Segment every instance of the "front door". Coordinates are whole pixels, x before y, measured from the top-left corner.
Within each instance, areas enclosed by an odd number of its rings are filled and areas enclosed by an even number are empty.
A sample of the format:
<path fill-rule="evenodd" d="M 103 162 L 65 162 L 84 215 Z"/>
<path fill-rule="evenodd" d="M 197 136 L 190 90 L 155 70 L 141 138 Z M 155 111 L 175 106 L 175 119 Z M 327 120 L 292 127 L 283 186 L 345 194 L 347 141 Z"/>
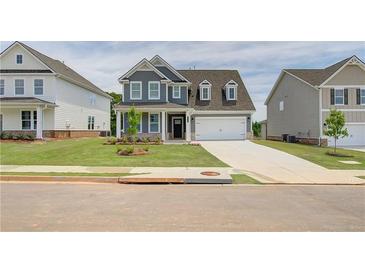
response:
<path fill-rule="evenodd" d="M 182 139 L 183 135 L 183 118 L 173 118 L 173 138 L 176 139 Z"/>

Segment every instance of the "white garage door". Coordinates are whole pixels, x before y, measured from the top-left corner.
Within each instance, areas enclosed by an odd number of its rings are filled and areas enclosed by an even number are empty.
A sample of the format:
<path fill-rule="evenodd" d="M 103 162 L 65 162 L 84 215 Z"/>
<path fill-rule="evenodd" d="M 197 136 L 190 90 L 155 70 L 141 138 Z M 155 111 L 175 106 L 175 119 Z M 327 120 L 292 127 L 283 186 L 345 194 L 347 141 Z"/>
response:
<path fill-rule="evenodd" d="M 344 138 L 341 138 L 337 140 L 337 145 L 340 146 L 360 146 L 365 145 L 365 124 L 348 124 L 345 126 L 348 130 L 349 136 Z M 332 137 L 328 142 L 330 146 L 334 146 L 334 140 Z"/>
<path fill-rule="evenodd" d="M 225 140 L 246 139 L 246 117 L 195 117 L 195 132 L 196 140 Z"/>

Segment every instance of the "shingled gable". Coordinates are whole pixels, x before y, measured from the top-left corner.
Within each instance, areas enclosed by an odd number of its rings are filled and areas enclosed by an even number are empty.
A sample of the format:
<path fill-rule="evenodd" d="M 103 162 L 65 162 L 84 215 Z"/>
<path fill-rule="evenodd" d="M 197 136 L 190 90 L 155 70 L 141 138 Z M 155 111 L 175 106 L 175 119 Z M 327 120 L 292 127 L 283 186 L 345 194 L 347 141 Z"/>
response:
<path fill-rule="evenodd" d="M 75 71 L 58 60 L 56 60 L 45 55 L 32 48 L 25 44 L 21 42 L 16 41 L 6 49 L 0 54 L 1 55 L 5 53 L 11 48 L 16 45 L 20 45 L 22 47 L 26 50 L 37 59 L 49 68 L 51 72 L 59 75 L 63 79 L 74 84 L 78 85 L 98 94 L 106 97 L 111 98 L 109 95 L 82 76 Z"/>
<path fill-rule="evenodd" d="M 187 79 L 176 70 L 167 62 L 161 57 L 159 55 L 155 55 L 150 61 L 151 65 L 152 64 L 159 70 L 166 75 L 174 82 L 179 82 L 184 83 L 191 84 L 188 79 Z"/>

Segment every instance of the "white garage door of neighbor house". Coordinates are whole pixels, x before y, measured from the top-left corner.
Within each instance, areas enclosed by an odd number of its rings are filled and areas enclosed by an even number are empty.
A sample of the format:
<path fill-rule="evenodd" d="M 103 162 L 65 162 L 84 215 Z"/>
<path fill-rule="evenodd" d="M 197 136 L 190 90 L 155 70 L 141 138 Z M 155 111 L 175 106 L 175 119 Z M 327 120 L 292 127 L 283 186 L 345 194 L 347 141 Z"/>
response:
<path fill-rule="evenodd" d="M 196 140 L 237 140 L 246 138 L 246 117 L 196 117 L 195 127 Z"/>
<path fill-rule="evenodd" d="M 348 124 L 344 126 L 347 128 L 349 135 L 348 137 L 340 138 L 337 141 L 337 145 L 340 146 L 361 146 L 365 145 L 365 124 Z M 327 141 L 330 146 L 334 146 L 334 140 L 335 139 L 331 138 Z"/>

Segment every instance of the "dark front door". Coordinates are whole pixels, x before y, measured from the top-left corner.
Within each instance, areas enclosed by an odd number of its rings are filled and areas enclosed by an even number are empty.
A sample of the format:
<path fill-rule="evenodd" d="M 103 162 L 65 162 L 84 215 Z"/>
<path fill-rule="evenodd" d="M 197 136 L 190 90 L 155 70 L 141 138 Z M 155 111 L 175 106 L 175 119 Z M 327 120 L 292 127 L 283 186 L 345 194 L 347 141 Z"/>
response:
<path fill-rule="evenodd" d="M 183 136 L 183 118 L 174 118 L 173 121 L 173 138 L 176 139 L 181 139 Z"/>

